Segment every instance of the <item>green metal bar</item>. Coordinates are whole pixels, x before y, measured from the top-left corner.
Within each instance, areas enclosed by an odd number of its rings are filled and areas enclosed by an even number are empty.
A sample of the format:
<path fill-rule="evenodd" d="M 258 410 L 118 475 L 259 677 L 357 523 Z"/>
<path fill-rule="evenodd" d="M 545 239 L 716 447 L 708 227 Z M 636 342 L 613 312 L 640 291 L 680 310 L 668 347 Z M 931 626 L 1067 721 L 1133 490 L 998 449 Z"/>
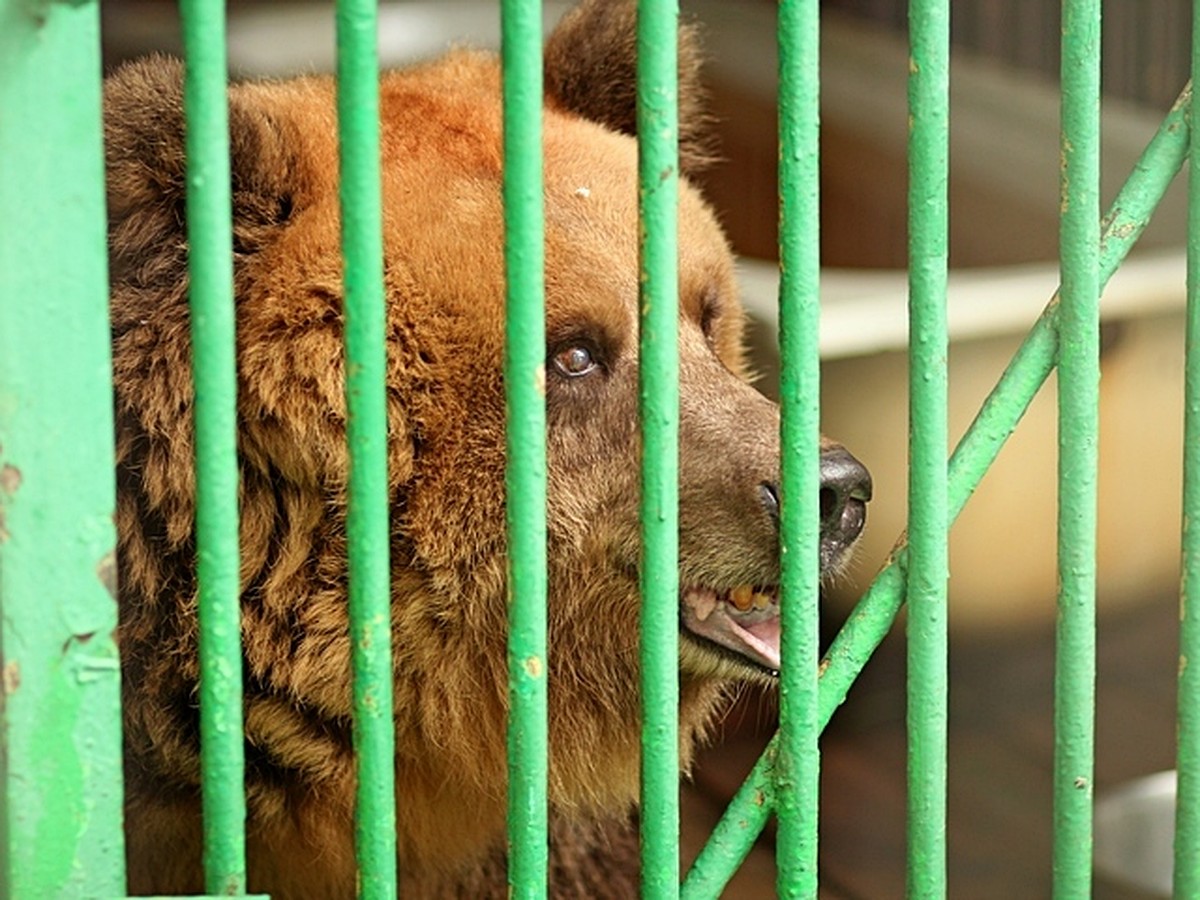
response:
<path fill-rule="evenodd" d="M 907 896 L 911 898 L 940 898 L 946 896 L 946 818 L 948 717 L 947 626 L 948 536 L 948 333 L 946 307 L 948 272 L 949 88 L 949 0 L 911 0 L 909 13 L 910 57 L 908 90 L 909 102 L 909 413 L 908 568 L 907 729 L 908 733 Z"/>
<path fill-rule="evenodd" d="M 101 105 L 98 3 L 41 3 L 0 0 L 0 289 L 0 711 L 0 896 L 20 900 L 56 897 L 103 898 L 124 894 L 119 663 L 116 646 L 114 483 Z"/>
<path fill-rule="evenodd" d="M 641 509 L 643 548 L 641 574 L 642 795 L 641 800 L 642 890 L 645 900 L 676 897 L 679 891 L 678 670 L 678 335 L 677 204 L 678 197 L 677 56 L 678 4 L 675 0 L 639 0 L 637 30 L 637 129 L 639 137 L 639 206 L 642 237 L 640 249 L 640 365 L 639 384 L 643 447 Z"/>
<path fill-rule="evenodd" d="M 1180 628 L 1177 707 L 1177 793 L 1174 856 L 1174 897 L 1179 900 L 1200 895 L 1200 475 L 1200 129 L 1191 128 L 1190 132 L 1187 306 L 1185 373 L 1184 446 Z M 1193 4 L 1192 47 L 1192 73 L 1200 73 L 1200 0 Z M 1193 97 L 1191 121 L 1200 113 Z"/>
<path fill-rule="evenodd" d="M 818 819 L 820 760 L 817 717 L 819 644 L 818 596 L 820 563 L 819 304 L 820 259 L 819 216 L 819 6 L 817 0 L 783 0 L 778 11 L 779 87 L 780 270 L 781 436 L 781 608 L 780 739 L 773 773 L 778 801 L 777 892 L 781 898 L 817 897 Z"/>
<path fill-rule="evenodd" d="M 1030 331 L 949 460 L 949 520 L 957 517 L 1054 367 L 1057 344 L 1058 297 L 1056 293 Z M 1144 152 L 1103 220 L 1100 263 L 1101 281 L 1106 284 L 1141 235 L 1188 153 L 1189 131 L 1186 115 L 1192 101 L 1192 87 L 1187 85 Z M 826 654 L 821 671 L 819 722 L 825 728 L 870 656 L 886 636 L 902 604 L 906 588 L 908 551 L 901 541 L 853 612 Z M 777 802 L 771 775 L 778 738 L 773 739 L 730 804 L 685 879 L 682 896 L 689 899 L 713 896 L 727 883 L 765 825 Z"/>
<path fill-rule="evenodd" d="M 506 0 L 502 8 L 504 127 L 504 188 L 507 290 L 507 332 L 505 374 L 507 409 L 507 495 L 510 623 L 509 642 L 508 808 L 510 897 L 543 899 L 547 893 L 548 847 L 547 757 L 548 753 L 547 677 L 546 424 L 544 388 L 545 340 L 544 305 L 544 234 L 541 135 L 542 111 L 542 67 L 540 3 L 527 0 Z"/>
<path fill-rule="evenodd" d="M 235 316 L 233 286 L 230 176 L 223 3 L 184 0 L 180 4 L 186 65 L 184 90 L 187 158 L 187 221 L 195 409 L 196 521 L 200 678 L 201 755 L 204 826 L 204 866 L 207 891 L 215 895 L 245 892 L 245 812 L 240 640 Z"/>
<path fill-rule="evenodd" d="M 354 722 L 353 737 L 357 760 L 357 782 L 355 832 L 360 896 L 366 900 L 396 897 L 396 865 L 393 702 L 392 695 L 387 447 L 385 305 L 384 299 L 376 3 L 372 0 L 339 0 L 336 6 L 340 188 L 344 281 L 347 426 L 350 459 L 347 521 L 350 629 L 352 641 Z"/>
<path fill-rule="evenodd" d="M 1056 898 L 1089 897 L 1091 889 L 1095 695 L 1095 579 L 1099 398 L 1099 272 L 1100 0 L 1064 0 L 1062 55 L 1062 173 L 1060 241 L 1061 297 L 1058 324 L 1059 473 L 1058 562 L 1059 588 L 1055 685 L 1054 868 L 1053 890 Z"/>

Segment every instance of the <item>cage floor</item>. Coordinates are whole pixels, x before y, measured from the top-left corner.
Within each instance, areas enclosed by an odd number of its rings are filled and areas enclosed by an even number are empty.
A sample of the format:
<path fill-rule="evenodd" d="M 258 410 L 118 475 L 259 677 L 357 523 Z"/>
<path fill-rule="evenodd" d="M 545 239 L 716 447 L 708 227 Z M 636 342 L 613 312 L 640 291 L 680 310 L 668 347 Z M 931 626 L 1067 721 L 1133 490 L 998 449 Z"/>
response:
<path fill-rule="evenodd" d="M 1053 627 L 985 638 L 955 638 L 951 645 L 951 719 L 948 811 L 950 896 L 974 900 L 1051 896 L 1052 793 Z M 904 896 L 905 743 L 904 642 L 894 635 L 884 643 L 824 736 L 821 829 L 821 897 L 830 900 L 886 900 Z M 1174 767 L 1177 600 L 1164 596 L 1130 610 L 1101 614 L 1098 638 L 1098 695 L 1095 775 L 1098 794 L 1137 777 Z M 772 704 L 760 697 L 746 697 L 729 716 L 726 739 L 702 757 L 683 804 L 685 859 L 689 861 L 773 730 Z M 724 896 L 736 900 L 775 897 L 772 834 L 769 827 Z M 1095 900 L 1147 900 L 1151 896 L 1096 876 Z"/>

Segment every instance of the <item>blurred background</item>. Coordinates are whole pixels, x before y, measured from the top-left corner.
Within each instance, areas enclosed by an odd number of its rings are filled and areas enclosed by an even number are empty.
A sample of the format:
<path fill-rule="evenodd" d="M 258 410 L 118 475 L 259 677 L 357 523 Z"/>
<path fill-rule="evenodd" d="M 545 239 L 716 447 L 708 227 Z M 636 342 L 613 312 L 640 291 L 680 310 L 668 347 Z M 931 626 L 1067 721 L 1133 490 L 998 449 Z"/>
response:
<path fill-rule="evenodd" d="M 1056 435 L 1053 376 L 954 527 L 951 551 L 951 893 L 965 899 L 1049 896 L 1050 866 Z M 851 573 L 828 589 L 823 615 L 831 635 L 870 581 L 904 526 L 906 495 L 906 1 L 829 0 L 822 4 L 822 411 L 824 432 L 844 442 L 873 472 L 876 488 L 862 549 Z M 1185 184 L 1181 175 L 1133 254 L 1110 283 L 1103 302 L 1101 477 L 1099 536 L 1100 670 L 1097 793 L 1173 765 L 1182 420 Z M 956 0 L 952 7 L 950 444 L 959 438 L 1057 284 L 1059 3 L 1055 0 Z M 776 228 L 775 3 L 765 0 L 683 0 L 684 15 L 700 23 L 710 60 L 707 76 L 722 158 L 701 179 L 739 255 L 761 390 L 774 395 L 778 370 L 775 342 Z M 865 671 L 824 739 L 822 897 L 886 898 L 904 895 L 904 652 L 901 626 Z M 1105 0 L 1103 205 L 1109 204 L 1187 78 L 1191 19 L 1187 0 Z M 331 3 L 235 0 L 229 4 L 229 64 L 239 78 L 331 70 L 334 44 Z M 498 4 L 486 0 L 395 1 L 381 5 L 381 58 L 388 67 L 436 55 L 456 42 L 493 47 L 498 41 Z M 686 797 L 685 829 L 694 848 L 774 727 L 773 699 L 756 695 L 744 698 L 726 722 L 726 740 L 704 760 Z M 154 50 L 180 52 L 175 4 L 164 0 L 104 0 L 105 64 Z M 769 833 L 726 896 L 773 897 Z M 1160 897 L 1101 869 L 1096 898 Z M 546 3 L 548 27 L 570 4 Z"/>

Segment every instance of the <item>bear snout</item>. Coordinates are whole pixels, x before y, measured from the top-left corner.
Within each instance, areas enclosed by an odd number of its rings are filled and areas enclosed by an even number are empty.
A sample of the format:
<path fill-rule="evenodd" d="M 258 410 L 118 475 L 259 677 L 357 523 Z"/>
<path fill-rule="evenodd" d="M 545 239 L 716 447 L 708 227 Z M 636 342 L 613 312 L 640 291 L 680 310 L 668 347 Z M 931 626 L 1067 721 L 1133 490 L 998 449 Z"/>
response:
<path fill-rule="evenodd" d="M 866 506 L 872 496 L 872 480 L 869 472 L 856 458 L 842 447 L 821 454 L 820 521 L 821 545 L 821 566 L 823 572 L 836 565 L 842 555 L 853 546 L 865 526 Z M 759 502 L 771 521 L 778 529 L 780 516 L 779 485 L 774 481 L 764 481 L 758 485 Z"/>
<path fill-rule="evenodd" d="M 821 472 L 820 502 L 821 566 L 823 574 L 836 570 L 846 554 L 853 546 L 862 532 L 866 521 L 866 505 L 872 497 L 872 479 L 866 467 L 841 446 L 822 452 L 820 464 Z M 777 481 L 764 481 L 758 485 L 759 500 L 770 521 L 778 528 L 780 515 L 779 487 Z"/>
<path fill-rule="evenodd" d="M 821 518 L 821 567 L 823 573 L 836 567 L 861 534 L 866 520 L 866 505 L 872 494 L 872 481 L 868 470 L 851 454 L 843 448 L 838 447 L 821 454 L 820 514 Z"/>

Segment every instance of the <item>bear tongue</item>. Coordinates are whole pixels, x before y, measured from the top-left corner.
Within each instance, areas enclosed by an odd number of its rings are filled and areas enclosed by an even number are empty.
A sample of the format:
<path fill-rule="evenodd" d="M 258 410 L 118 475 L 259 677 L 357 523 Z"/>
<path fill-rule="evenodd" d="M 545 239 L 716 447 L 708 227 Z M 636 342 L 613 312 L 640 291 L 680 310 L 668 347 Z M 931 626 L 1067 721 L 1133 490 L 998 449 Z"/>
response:
<path fill-rule="evenodd" d="M 780 664 L 780 622 L 777 605 L 772 605 L 773 614 L 746 617 L 731 614 L 729 605 L 718 601 L 714 593 L 703 589 L 689 589 L 684 593 L 683 612 L 683 625 L 690 632 L 738 654 L 772 671 L 778 671 Z"/>

